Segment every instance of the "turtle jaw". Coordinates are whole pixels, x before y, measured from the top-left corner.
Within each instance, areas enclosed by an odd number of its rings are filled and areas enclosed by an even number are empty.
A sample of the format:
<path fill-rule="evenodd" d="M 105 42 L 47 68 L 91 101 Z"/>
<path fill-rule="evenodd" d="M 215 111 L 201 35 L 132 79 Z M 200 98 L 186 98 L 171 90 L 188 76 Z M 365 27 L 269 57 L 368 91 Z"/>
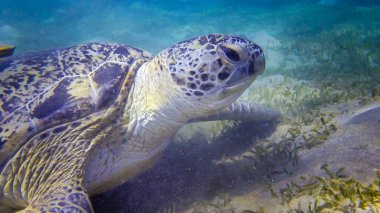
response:
<path fill-rule="evenodd" d="M 227 85 L 222 87 L 215 92 L 216 99 L 221 100 L 226 99 L 230 99 L 227 97 L 230 97 L 235 100 L 248 88 L 255 79 L 257 77 L 249 77 L 251 78 L 246 78 L 232 84 L 227 84 Z M 235 97 L 236 95 L 236 99 Z"/>

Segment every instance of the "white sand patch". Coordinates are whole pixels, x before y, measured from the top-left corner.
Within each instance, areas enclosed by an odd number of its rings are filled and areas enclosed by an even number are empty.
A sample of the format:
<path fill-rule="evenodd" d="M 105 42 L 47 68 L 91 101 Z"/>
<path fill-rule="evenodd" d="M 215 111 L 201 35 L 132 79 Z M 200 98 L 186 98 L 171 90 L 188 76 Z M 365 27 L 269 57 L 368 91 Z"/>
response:
<path fill-rule="evenodd" d="M 17 29 L 11 26 L 11 25 L 6 24 L 1 26 L 0 27 L 0 34 L 1 34 L 0 38 L 13 38 L 20 37 L 20 35 Z"/>
<path fill-rule="evenodd" d="M 282 46 L 282 42 L 267 32 L 265 31 L 258 31 L 260 32 L 253 33 L 250 37 L 251 40 L 258 44 L 264 49 L 266 60 L 266 68 L 269 69 L 279 69 L 283 65 L 285 58 L 281 51 L 278 49 Z"/>
<path fill-rule="evenodd" d="M 268 33 L 269 32 L 263 31 L 258 31 L 260 32 L 253 33 L 250 37 L 254 42 L 258 44 L 264 48 L 271 48 L 278 47 L 281 45 L 280 41 Z"/>
<path fill-rule="evenodd" d="M 279 51 L 268 49 L 270 50 L 265 51 L 266 61 L 266 68 L 269 69 L 279 69 L 283 65 L 285 58 L 283 54 Z"/>
<path fill-rule="evenodd" d="M 12 26 L 7 24 L 1 23 L 0 24 L 0 43 L 5 44 L 17 44 L 19 39 L 22 38 L 22 37 L 18 30 Z"/>
<path fill-rule="evenodd" d="M 51 16 L 46 19 L 42 21 L 42 23 L 47 24 L 51 24 L 55 22 L 56 22 L 56 18 L 53 16 Z"/>

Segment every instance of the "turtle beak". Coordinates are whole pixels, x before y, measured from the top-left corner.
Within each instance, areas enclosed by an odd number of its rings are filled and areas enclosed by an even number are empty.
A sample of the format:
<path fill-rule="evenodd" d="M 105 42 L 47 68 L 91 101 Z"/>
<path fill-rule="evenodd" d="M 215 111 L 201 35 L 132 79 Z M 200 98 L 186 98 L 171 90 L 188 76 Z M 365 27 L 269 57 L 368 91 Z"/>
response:
<path fill-rule="evenodd" d="M 217 99 L 222 99 L 226 98 L 230 96 L 234 96 L 236 95 L 240 96 L 251 84 L 254 80 L 256 78 L 250 78 L 239 82 L 232 85 L 228 85 L 224 87 L 217 91 L 216 96 L 219 98 Z"/>

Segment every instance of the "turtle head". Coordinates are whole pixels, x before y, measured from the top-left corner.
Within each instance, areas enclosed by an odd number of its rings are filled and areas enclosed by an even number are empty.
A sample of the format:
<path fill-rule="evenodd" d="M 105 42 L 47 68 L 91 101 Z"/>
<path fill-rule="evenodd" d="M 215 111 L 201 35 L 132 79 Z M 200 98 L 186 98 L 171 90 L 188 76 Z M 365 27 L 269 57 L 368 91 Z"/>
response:
<path fill-rule="evenodd" d="M 184 99 L 189 100 L 189 103 L 194 104 L 197 109 L 207 109 L 207 111 L 214 112 L 223 108 L 235 101 L 256 78 L 258 75 L 262 74 L 265 68 L 265 61 L 263 51 L 261 47 L 249 40 L 241 37 L 224 35 L 206 35 L 179 43 L 167 49 L 161 54 L 165 54 L 166 64 L 170 73 L 172 81 L 179 87 Z"/>

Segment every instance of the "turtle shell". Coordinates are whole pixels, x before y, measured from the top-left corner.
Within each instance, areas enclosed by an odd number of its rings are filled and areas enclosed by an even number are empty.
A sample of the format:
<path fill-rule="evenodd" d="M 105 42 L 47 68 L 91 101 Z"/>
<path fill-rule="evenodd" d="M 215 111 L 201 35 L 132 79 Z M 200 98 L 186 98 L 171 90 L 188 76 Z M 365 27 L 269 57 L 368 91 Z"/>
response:
<path fill-rule="evenodd" d="M 109 43 L 90 43 L 69 48 L 19 56 L 0 60 L 0 169 L 29 138 L 48 128 L 67 122 L 73 121 L 99 111 L 113 103 L 119 93 L 122 83 L 135 62 L 143 62 L 151 60 L 151 53 L 129 46 Z"/>

